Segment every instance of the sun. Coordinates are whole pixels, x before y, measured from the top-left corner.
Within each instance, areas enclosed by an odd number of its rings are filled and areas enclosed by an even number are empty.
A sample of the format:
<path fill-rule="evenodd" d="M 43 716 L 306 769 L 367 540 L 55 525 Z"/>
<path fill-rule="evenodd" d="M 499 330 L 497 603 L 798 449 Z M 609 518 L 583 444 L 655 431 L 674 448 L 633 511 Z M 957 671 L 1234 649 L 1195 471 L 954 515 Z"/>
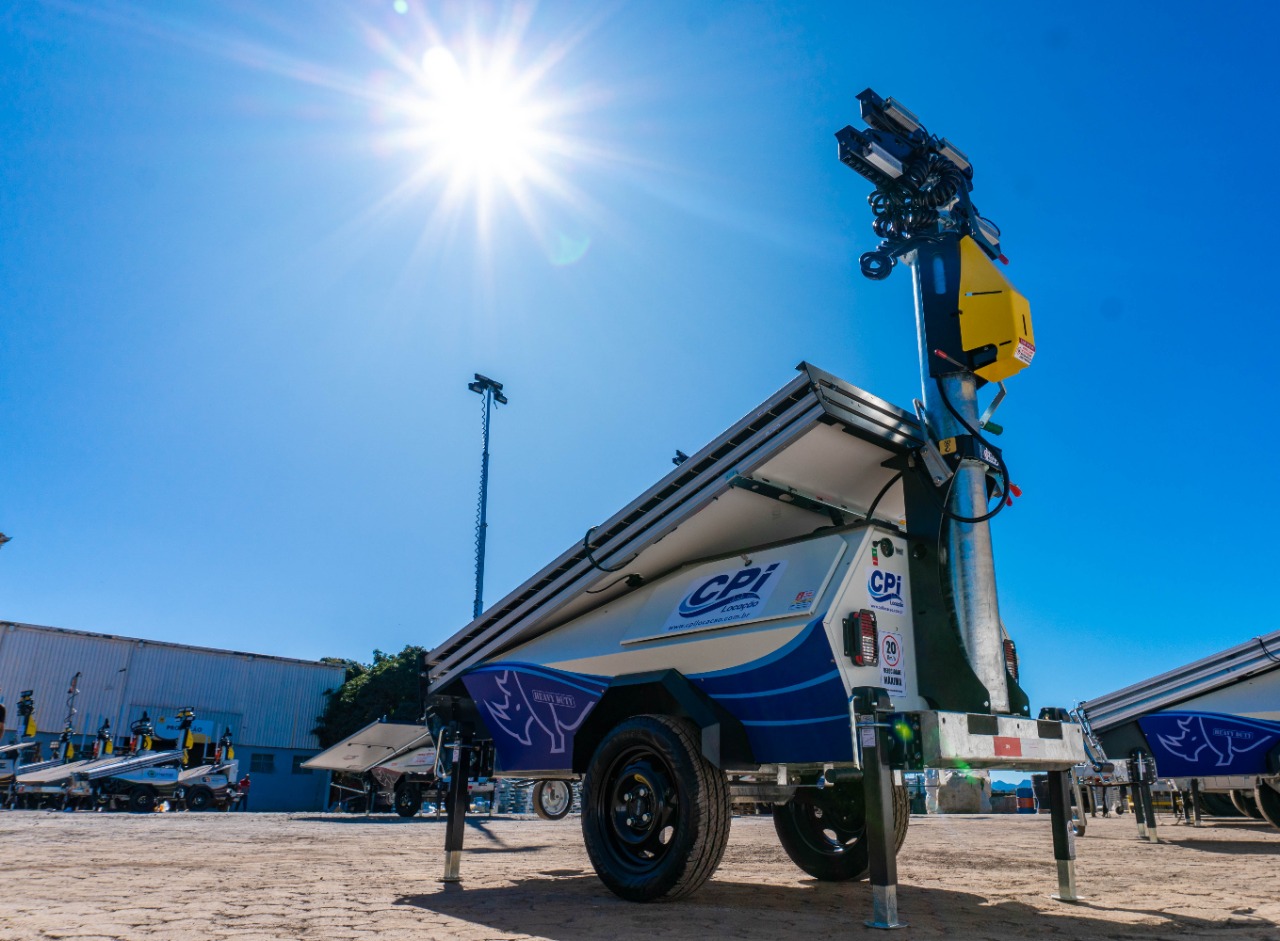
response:
<path fill-rule="evenodd" d="M 484 185 L 498 179 L 513 187 L 538 170 L 550 151 L 550 136 L 543 123 L 547 111 L 533 96 L 528 82 L 510 74 L 501 64 L 475 64 L 465 70 L 447 48 L 435 45 L 424 54 L 422 63 L 425 94 L 418 109 L 424 150 L 431 165 L 448 173 L 456 181 Z"/>

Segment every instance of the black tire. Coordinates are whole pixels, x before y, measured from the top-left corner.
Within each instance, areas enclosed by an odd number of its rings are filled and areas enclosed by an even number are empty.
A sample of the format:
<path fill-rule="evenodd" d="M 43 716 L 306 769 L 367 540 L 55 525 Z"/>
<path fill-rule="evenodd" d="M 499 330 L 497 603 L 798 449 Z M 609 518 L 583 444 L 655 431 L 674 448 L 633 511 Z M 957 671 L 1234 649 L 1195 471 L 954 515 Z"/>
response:
<path fill-rule="evenodd" d="M 201 812 L 211 810 L 215 803 L 215 797 L 212 790 L 202 785 L 198 785 L 186 791 L 185 802 L 188 811 Z"/>
<path fill-rule="evenodd" d="M 690 894 L 706 882 L 720 863 L 727 842 L 732 812 L 726 776 L 702 756 L 694 726 L 665 716 L 643 715 L 624 721 L 607 735 L 593 755 L 584 782 L 583 836 L 588 854 L 599 878 L 614 894 L 628 901 L 673 900 Z"/>
<path fill-rule="evenodd" d="M 146 785 L 139 785 L 132 788 L 128 793 L 127 801 L 130 812 L 139 813 L 151 812 L 154 808 L 157 795 L 154 789 Z"/>
<path fill-rule="evenodd" d="M 422 796 L 420 784 L 402 781 L 396 785 L 394 792 L 394 805 L 395 811 L 400 817 L 411 818 L 417 815 L 422 805 Z"/>
<path fill-rule="evenodd" d="M 1231 795 L 1232 803 L 1241 814 L 1249 818 L 1261 820 L 1263 816 L 1255 800 L 1252 792 L 1241 790 L 1232 790 Z"/>
<path fill-rule="evenodd" d="M 869 869 L 869 848 L 865 833 L 865 806 L 861 783 L 802 792 L 788 802 L 774 806 L 774 826 L 784 851 L 801 870 L 822 881 L 845 881 L 865 878 Z M 895 827 L 895 853 L 904 844 L 910 817 L 910 797 L 905 787 L 893 787 L 893 807 Z"/>
<path fill-rule="evenodd" d="M 551 821 L 561 820 L 569 814 L 573 803 L 572 782 L 560 780 L 539 780 L 534 786 L 532 793 L 532 804 L 534 812 L 543 819 Z"/>
<path fill-rule="evenodd" d="M 1228 794 L 1216 792 L 1202 792 L 1199 797 L 1203 814 L 1214 817 L 1224 817 L 1228 818 L 1244 816 L 1236 807 Z"/>
<path fill-rule="evenodd" d="M 1274 827 L 1280 829 L 1280 793 L 1268 784 L 1262 781 L 1258 781 L 1255 786 L 1254 797 L 1254 802 L 1263 818 Z"/>

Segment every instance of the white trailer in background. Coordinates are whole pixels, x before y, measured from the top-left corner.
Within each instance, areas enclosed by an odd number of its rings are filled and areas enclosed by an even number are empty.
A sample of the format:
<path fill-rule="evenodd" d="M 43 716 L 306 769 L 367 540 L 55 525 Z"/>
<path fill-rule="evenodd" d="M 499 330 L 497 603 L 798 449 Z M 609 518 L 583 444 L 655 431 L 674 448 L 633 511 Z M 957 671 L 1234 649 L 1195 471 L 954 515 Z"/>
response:
<path fill-rule="evenodd" d="M 1228 798 L 1240 813 L 1280 826 L 1280 631 L 1274 631 L 1109 694 L 1083 702 L 1077 710 L 1096 741 L 1095 765 L 1107 761 L 1122 765 L 1120 781 L 1169 780 L 1189 797 L 1188 806 L 1194 819 L 1201 817 L 1205 794 Z M 1142 815 L 1147 826 L 1154 827 L 1154 815 Z"/>
<path fill-rule="evenodd" d="M 234 787 L 238 775 L 238 762 L 234 760 L 183 768 L 183 751 L 166 751 L 123 756 L 97 761 L 75 770 L 66 786 L 67 796 L 78 803 L 110 809 L 126 808 L 135 812 L 147 812 L 163 801 L 181 802 L 185 809 L 196 811 L 230 808 L 239 797 Z"/>
<path fill-rule="evenodd" d="M 168 783 L 170 791 L 177 780 L 183 753 L 179 750 L 156 751 L 149 751 L 134 755 L 119 755 L 52 765 L 19 774 L 14 787 L 17 806 L 29 808 L 93 806 L 95 795 L 87 782 L 122 775 L 132 776 L 129 783 L 108 791 L 110 806 L 120 805 L 138 813 L 152 810 L 162 788 Z"/>
<path fill-rule="evenodd" d="M 304 768 L 329 771 L 334 775 L 332 785 L 340 791 L 361 799 L 366 813 L 371 812 L 380 799 L 394 808 L 401 817 L 413 817 L 419 812 L 425 796 L 434 795 L 438 785 L 436 770 L 436 751 L 431 731 L 423 725 L 376 721 L 303 763 Z"/>

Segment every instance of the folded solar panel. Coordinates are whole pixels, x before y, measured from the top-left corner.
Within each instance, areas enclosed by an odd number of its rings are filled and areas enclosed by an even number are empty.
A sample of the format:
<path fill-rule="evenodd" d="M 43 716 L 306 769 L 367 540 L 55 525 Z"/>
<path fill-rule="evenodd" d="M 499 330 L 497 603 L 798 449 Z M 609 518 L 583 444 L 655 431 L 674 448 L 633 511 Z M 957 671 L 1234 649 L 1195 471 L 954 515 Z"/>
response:
<path fill-rule="evenodd" d="M 467 668 L 611 601 L 630 590 L 625 575 L 637 575 L 649 582 L 699 558 L 807 534 L 819 526 L 862 518 L 895 473 L 884 461 L 922 445 L 916 416 L 806 363 L 799 364 L 801 374 L 596 529 L 590 535 L 591 553 L 579 542 L 430 653 L 428 660 L 433 691 L 441 691 Z M 903 511 L 900 485 L 893 486 L 877 506 L 876 518 L 897 524 Z"/>

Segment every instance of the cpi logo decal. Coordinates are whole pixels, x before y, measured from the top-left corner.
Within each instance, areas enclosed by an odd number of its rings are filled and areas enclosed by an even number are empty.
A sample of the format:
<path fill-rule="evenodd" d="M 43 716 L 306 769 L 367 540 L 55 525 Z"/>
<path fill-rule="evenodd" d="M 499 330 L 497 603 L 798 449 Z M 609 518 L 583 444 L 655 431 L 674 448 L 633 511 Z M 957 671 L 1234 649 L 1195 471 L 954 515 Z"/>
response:
<path fill-rule="evenodd" d="M 759 610 L 765 603 L 780 579 L 786 565 L 785 560 L 762 566 L 750 566 L 717 573 L 697 583 L 680 602 L 665 624 L 665 631 L 682 630 L 743 620 Z"/>
<path fill-rule="evenodd" d="M 868 577 L 867 587 L 872 609 L 899 614 L 904 613 L 905 607 L 903 596 L 903 577 L 878 567 L 871 570 Z"/>

